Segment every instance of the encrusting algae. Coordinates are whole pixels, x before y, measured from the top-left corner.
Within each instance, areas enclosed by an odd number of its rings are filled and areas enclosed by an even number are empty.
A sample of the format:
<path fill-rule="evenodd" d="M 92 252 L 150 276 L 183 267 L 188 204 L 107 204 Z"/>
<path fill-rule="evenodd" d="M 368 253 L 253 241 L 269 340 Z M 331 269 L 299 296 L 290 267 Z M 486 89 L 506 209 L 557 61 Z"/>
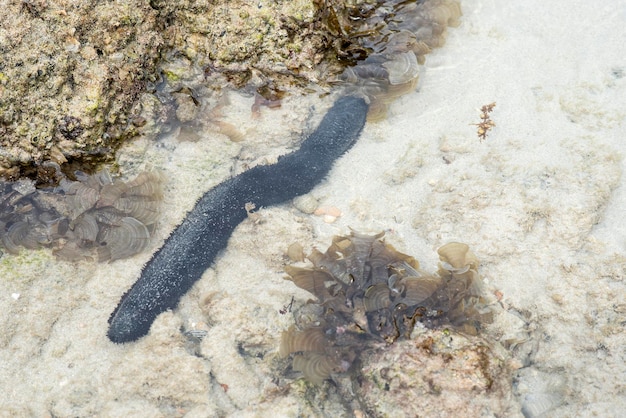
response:
<path fill-rule="evenodd" d="M 301 315 L 296 325 L 283 333 L 279 353 L 283 357 L 293 354 L 293 369 L 302 372 L 309 381 L 320 384 L 333 373 L 344 372 L 350 369 L 360 351 L 380 343 L 392 344 L 398 339 L 409 338 L 416 323 L 420 323 L 429 328 L 450 326 L 465 334 L 476 335 L 482 324 L 492 323 L 493 312 L 481 294 L 481 279 L 477 272 L 479 261 L 466 244 L 454 242 L 442 246 L 438 251 L 441 260 L 437 274 L 430 274 L 420 269 L 419 262 L 412 257 L 397 251 L 382 239 L 384 233 L 368 235 L 353 231 L 349 236 L 334 236 L 331 246 L 323 253 L 315 249 L 308 257 L 314 267 L 286 266 L 287 278 L 317 298 L 313 314 Z"/>

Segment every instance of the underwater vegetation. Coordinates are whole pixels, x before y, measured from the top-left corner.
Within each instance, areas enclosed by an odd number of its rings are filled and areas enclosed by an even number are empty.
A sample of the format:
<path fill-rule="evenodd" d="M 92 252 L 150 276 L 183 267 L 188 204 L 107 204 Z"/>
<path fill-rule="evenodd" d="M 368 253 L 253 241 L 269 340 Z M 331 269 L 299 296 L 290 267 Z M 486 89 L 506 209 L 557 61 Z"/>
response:
<path fill-rule="evenodd" d="M 307 304 L 296 318 L 296 325 L 283 333 L 279 353 L 283 357 L 293 354 L 293 369 L 302 372 L 308 381 L 320 383 L 335 373 L 348 371 L 361 351 L 380 343 L 391 345 L 397 340 L 409 338 L 416 322 L 428 328 L 453 327 L 464 334 L 476 335 L 482 324 L 492 323 L 493 313 L 481 293 L 481 279 L 477 272 L 479 261 L 466 244 L 453 242 L 439 248 L 440 263 L 436 274 L 430 274 L 420 269 L 419 262 L 412 257 L 399 252 L 382 240 L 384 233 L 369 235 L 353 231 L 347 236 L 335 236 L 330 247 L 323 253 L 315 249 L 308 257 L 313 267 L 286 266 L 287 279 L 316 297 L 318 301 Z"/>
<path fill-rule="evenodd" d="M 435 0 L 413 1 L 387 0 L 385 1 L 371 1 L 331 2 L 323 9 L 325 15 L 324 19 L 331 32 L 341 41 L 334 42 L 338 57 L 349 65 L 338 78 L 353 88 L 357 88 L 368 96 L 371 100 L 369 120 L 378 120 L 384 118 L 388 105 L 398 97 L 416 89 L 419 73 L 419 65 L 424 64 L 426 55 L 434 48 L 443 46 L 447 36 L 447 27 L 458 25 L 462 14 L 460 4 L 457 0 Z"/>
<path fill-rule="evenodd" d="M 486 138 L 490 130 L 496 126 L 495 122 L 491 118 L 491 113 L 497 104 L 494 102 L 487 105 L 483 105 L 480 110 L 481 111 L 480 118 L 480 122 L 473 125 L 477 126 L 477 135 L 481 142 Z"/>
<path fill-rule="evenodd" d="M 145 112 L 145 119 L 157 129 L 168 129 L 152 121 L 155 116 L 169 117 L 168 126 L 180 123 L 187 132 L 199 129 L 197 116 L 202 114 L 207 106 L 213 106 L 210 129 L 217 129 L 235 141 L 241 141 L 243 137 L 236 127 L 220 120 L 220 108 L 226 108 L 219 96 L 228 89 L 235 89 L 244 95 L 254 95 L 253 117 L 261 117 L 260 109 L 280 107 L 285 97 L 316 92 L 325 94 L 340 88 L 355 96 L 367 96 L 370 107 L 368 122 L 385 118 L 387 107 L 399 97 L 415 90 L 420 70 L 427 54 L 445 43 L 449 27 L 458 25 L 462 10 L 457 0 L 354 0 L 350 1 L 314 0 L 305 20 L 287 16 L 272 17 L 272 22 L 258 21 L 253 33 L 265 32 L 257 42 L 245 42 L 245 29 L 258 19 L 257 8 L 235 2 L 218 14 L 218 7 L 211 14 L 213 36 L 210 44 L 203 43 L 202 49 L 209 55 L 205 60 L 200 52 L 196 58 L 183 59 L 184 51 L 198 48 L 190 43 L 197 31 L 187 39 L 188 45 L 179 45 L 180 54 L 169 54 L 163 66 L 165 77 L 154 86 L 162 108 L 159 112 Z M 245 17 L 240 19 L 235 29 L 229 21 L 231 7 L 238 7 Z M 199 12 L 177 10 L 176 14 L 195 15 Z M 235 30 L 241 33 L 241 39 L 227 35 Z"/>
<path fill-rule="evenodd" d="M 147 247 L 156 222 L 159 218 L 159 208 L 162 198 L 163 177 L 158 171 L 142 172 L 133 180 L 126 182 L 112 177 L 107 169 L 91 175 L 76 171 L 76 181 L 69 180 L 57 171 L 62 178 L 57 188 L 36 189 L 32 180 L 25 180 L 9 183 L 0 183 L 0 244 L 8 253 L 17 254 L 22 249 L 51 248 L 58 258 L 71 261 L 84 260 L 111 261 L 129 257 L 142 251 Z"/>

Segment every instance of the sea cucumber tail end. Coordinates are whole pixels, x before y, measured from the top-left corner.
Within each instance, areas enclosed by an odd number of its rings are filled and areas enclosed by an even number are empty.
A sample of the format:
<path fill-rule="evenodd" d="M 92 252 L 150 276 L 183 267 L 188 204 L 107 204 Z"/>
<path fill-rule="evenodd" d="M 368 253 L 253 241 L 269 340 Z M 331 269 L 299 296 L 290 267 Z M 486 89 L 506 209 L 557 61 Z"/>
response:
<path fill-rule="evenodd" d="M 144 336 L 149 332 L 152 323 L 156 316 L 137 308 L 134 309 L 127 306 L 130 302 L 125 294 L 120 303 L 116 308 L 111 315 L 109 319 L 109 329 L 107 335 L 112 342 L 120 344 L 135 341 Z"/>

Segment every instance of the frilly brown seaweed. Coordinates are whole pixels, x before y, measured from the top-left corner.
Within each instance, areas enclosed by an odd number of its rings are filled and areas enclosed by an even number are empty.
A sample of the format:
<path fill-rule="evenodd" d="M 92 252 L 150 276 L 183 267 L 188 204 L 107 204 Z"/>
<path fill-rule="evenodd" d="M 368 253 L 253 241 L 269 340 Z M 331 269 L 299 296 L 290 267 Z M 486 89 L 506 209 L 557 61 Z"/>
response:
<path fill-rule="evenodd" d="M 388 105 L 398 97 L 415 89 L 419 74 L 419 65 L 425 64 L 425 56 L 434 48 L 443 46 L 447 36 L 447 27 L 458 26 L 462 11 L 458 0 L 429 0 L 408 2 L 404 0 L 375 1 L 328 2 L 324 10 L 326 15 L 325 20 L 331 31 L 344 41 L 336 45 L 338 56 L 354 66 L 347 67 L 340 77 L 341 81 L 367 95 L 371 102 L 368 120 L 379 120 L 385 116 Z"/>
<path fill-rule="evenodd" d="M 76 172 L 76 182 L 63 177 L 56 189 L 36 189 L 31 181 L 23 180 L 13 183 L 0 183 L 0 242 L 9 253 L 18 254 L 21 248 L 34 249 L 45 247 L 52 248 L 55 255 L 64 260 L 75 261 L 85 259 L 95 259 L 99 261 L 110 261 L 129 257 L 144 250 L 149 242 L 150 236 L 159 217 L 159 209 L 163 196 L 162 189 L 164 178 L 158 171 L 141 172 L 135 179 L 127 182 L 112 178 L 108 170 L 105 169 L 93 175 Z"/>
<path fill-rule="evenodd" d="M 335 236 L 326 252 L 315 250 L 308 256 L 314 267 L 286 266 L 287 279 L 316 297 L 321 310 L 319 316 L 302 320 L 283 333 L 279 352 L 282 358 L 294 353 L 293 369 L 302 372 L 310 382 L 320 383 L 332 374 L 348 370 L 358 352 L 377 342 L 391 344 L 399 338 L 409 338 L 414 326 L 418 322 L 429 328 L 452 326 L 467 334 L 476 335 L 482 324 L 493 322 L 491 310 L 481 295 L 481 279 L 477 272 L 479 261 L 466 244 L 454 242 L 442 246 L 438 251 L 441 260 L 437 274 L 429 274 L 420 269 L 419 263 L 412 257 L 399 252 L 382 240 L 384 233 L 368 235 L 352 231 L 349 236 Z"/>

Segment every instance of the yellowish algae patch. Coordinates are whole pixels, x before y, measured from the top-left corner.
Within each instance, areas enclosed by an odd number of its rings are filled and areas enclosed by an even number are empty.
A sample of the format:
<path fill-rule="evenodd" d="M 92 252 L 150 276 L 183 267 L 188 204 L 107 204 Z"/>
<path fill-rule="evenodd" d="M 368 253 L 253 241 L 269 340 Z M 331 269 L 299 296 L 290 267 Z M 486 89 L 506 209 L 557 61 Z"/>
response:
<path fill-rule="evenodd" d="M 49 249 L 42 249 L 40 250 L 22 250 L 19 255 L 4 256 L 0 257 L 0 274 L 3 283 L 10 283 L 20 288 L 29 284 L 35 279 L 35 275 L 32 273 L 44 270 L 46 267 L 55 262 L 55 258 Z"/>

